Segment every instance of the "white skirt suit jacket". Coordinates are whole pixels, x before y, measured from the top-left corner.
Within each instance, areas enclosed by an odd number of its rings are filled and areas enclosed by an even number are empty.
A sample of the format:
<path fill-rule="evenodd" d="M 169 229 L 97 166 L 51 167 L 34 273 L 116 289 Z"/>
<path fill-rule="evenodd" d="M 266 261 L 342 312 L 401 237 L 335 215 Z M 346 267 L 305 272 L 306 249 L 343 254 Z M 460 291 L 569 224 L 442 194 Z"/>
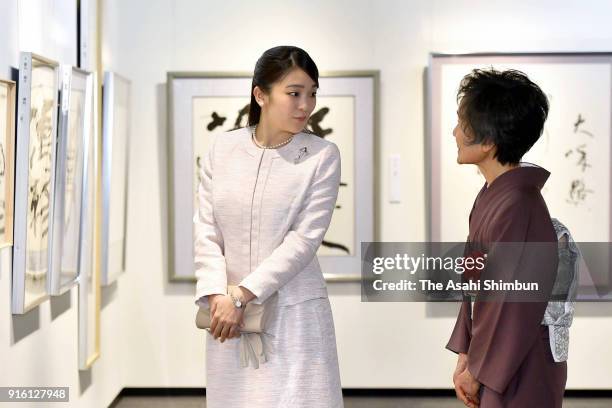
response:
<path fill-rule="evenodd" d="M 226 294 L 227 285 L 240 285 L 250 290 L 257 297 L 253 303 L 261 303 L 278 291 L 280 305 L 289 305 L 316 298 L 327 297 L 326 285 L 317 259 L 315 255 L 329 226 L 337 198 L 340 181 L 340 154 L 336 145 L 315 135 L 304 133 L 296 134 L 290 143 L 277 149 L 261 149 L 252 142 L 250 128 L 243 128 L 216 136 L 204 161 L 198 193 L 199 207 L 194 219 L 195 227 L 195 273 L 197 280 L 196 299 L 212 294 Z"/>
<path fill-rule="evenodd" d="M 274 338 L 274 354 L 256 370 L 241 368 L 239 361 L 239 339 L 230 339 L 222 343 L 207 335 L 206 360 L 207 371 L 206 398 L 209 407 L 290 407 L 343 407 L 334 326 L 325 283 L 316 253 L 330 224 L 340 185 L 340 154 L 336 145 L 315 135 L 304 133 L 296 134 L 289 143 L 277 149 L 261 149 L 252 142 L 251 128 L 243 128 L 218 135 L 204 160 L 198 192 L 199 206 L 194 218 L 195 228 L 195 262 L 197 282 L 196 303 L 206 304 L 206 295 L 226 293 L 227 285 L 242 285 L 257 297 L 252 302 L 261 303 L 272 297 L 276 312 L 269 331 Z"/>

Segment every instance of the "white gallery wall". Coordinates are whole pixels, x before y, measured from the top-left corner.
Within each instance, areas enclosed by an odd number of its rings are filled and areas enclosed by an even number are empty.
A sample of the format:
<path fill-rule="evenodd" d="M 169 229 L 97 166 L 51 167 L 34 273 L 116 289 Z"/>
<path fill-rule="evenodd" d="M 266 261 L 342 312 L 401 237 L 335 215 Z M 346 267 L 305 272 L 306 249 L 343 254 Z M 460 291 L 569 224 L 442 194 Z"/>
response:
<path fill-rule="evenodd" d="M 204 356 L 204 335 L 194 328 L 193 284 L 167 283 L 168 240 L 168 212 L 166 108 L 165 80 L 167 71 L 251 71 L 258 56 L 267 48 L 288 43 L 306 48 L 322 71 L 374 69 L 381 70 L 379 153 L 380 167 L 376 178 L 382 193 L 378 200 L 380 241 L 417 241 L 425 239 L 425 224 L 423 68 L 428 64 L 428 52 L 523 51 L 612 51 L 612 27 L 607 20 L 612 11 L 611 3 L 604 1 L 573 2 L 569 1 L 513 2 L 468 1 L 285 1 L 134 0 L 130 1 L 107 0 L 104 19 L 104 56 L 106 65 L 132 80 L 133 104 L 127 239 L 127 273 L 120 278 L 123 331 L 120 337 L 139 340 L 122 364 L 127 386 L 194 387 L 205 385 Z M 336 326 L 343 387 L 388 387 L 449 388 L 456 356 L 443 349 L 454 324 L 456 305 L 409 303 L 360 303 L 359 284 L 331 283 L 329 289 Z M 568 388 L 612 388 L 612 351 L 608 345 L 612 334 L 612 304 L 580 305 L 572 331 Z M 387 159 L 390 153 L 401 153 L 403 179 L 401 204 L 388 204 Z"/>
<path fill-rule="evenodd" d="M 123 352 L 128 350 L 128 341 L 121 336 L 121 305 L 119 301 L 119 288 L 111 288 L 102 293 L 101 338 L 101 356 L 90 370 L 78 371 L 78 289 L 74 287 L 64 295 L 46 301 L 25 315 L 11 315 L 11 294 L 12 248 L 0 249 L 0 386 L 61 386 L 70 388 L 70 406 L 87 408 L 108 406 L 122 388 L 124 382 L 121 375 Z M 17 68 L 19 60 L 19 50 L 31 51 L 63 63 L 76 64 L 76 0 L 0 0 L 0 78 L 11 79 L 11 67 Z M 23 407 L 56 407 L 58 403 L 19 403 Z"/>
<path fill-rule="evenodd" d="M 485 52 L 612 51 L 612 27 L 608 20 L 612 7 L 608 1 L 545 1 L 535 2 L 358 0 L 334 1 L 261 0 L 257 2 L 230 0 L 222 2 L 197 0 L 103 0 L 103 58 L 105 67 L 132 80 L 132 104 L 126 260 L 126 273 L 102 292 L 101 357 L 90 372 L 79 373 L 77 362 L 77 291 L 45 303 L 25 317 L 10 317 L 10 249 L 0 250 L 0 362 L 0 385 L 70 385 L 74 406 L 105 407 L 123 387 L 200 387 L 205 385 L 204 336 L 194 327 L 194 284 L 168 282 L 168 171 L 165 80 L 167 71 L 251 71 L 260 53 L 274 45 L 291 44 L 306 48 L 322 71 L 375 69 L 381 71 L 378 147 L 379 168 L 376 177 L 382 195 L 377 198 L 379 241 L 420 241 L 425 239 L 425 177 L 423 72 L 430 52 Z M 455 356 L 443 348 L 454 325 L 456 305 L 412 303 L 361 303 L 358 283 L 330 283 L 329 288 L 337 334 L 342 383 L 345 388 L 450 388 Z M 579 304 L 571 335 L 568 389 L 612 389 L 612 304 Z M 10 76 L 4 67 L 16 64 L 24 30 L 15 23 L 18 18 L 17 1 L 0 0 L 0 76 Z M 387 160 L 391 153 L 401 154 L 402 203 L 388 203 Z M 67 62 L 73 57 L 62 45 L 38 39 L 29 43 L 38 53 Z"/>

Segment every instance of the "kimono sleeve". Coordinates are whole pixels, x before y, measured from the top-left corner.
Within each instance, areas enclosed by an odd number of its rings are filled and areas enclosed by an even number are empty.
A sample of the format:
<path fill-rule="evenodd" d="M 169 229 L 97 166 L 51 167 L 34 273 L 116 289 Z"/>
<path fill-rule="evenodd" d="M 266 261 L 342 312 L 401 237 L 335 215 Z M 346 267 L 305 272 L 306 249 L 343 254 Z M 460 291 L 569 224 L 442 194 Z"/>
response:
<path fill-rule="evenodd" d="M 200 173 L 201 179 L 197 192 L 198 202 L 198 207 L 193 218 L 194 226 L 194 251 L 195 275 L 197 279 L 196 292 L 196 304 L 207 306 L 207 299 L 201 297 L 213 294 L 226 294 L 227 282 L 223 236 L 215 220 L 212 197 L 214 143 L 203 161 L 203 166 Z"/>
<path fill-rule="evenodd" d="M 447 349 L 456 353 L 467 353 L 470 345 L 471 339 L 471 303 L 468 301 L 463 301 L 451 336 L 446 346 Z"/>
<path fill-rule="evenodd" d="M 258 303 L 263 302 L 294 277 L 311 262 L 319 247 L 329 226 L 336 203 L 340 182 L 340 154 L 336 144 L 331 144 L 322 151 L 318 166 L 299 213 L 279 246 L 251 273 L 238 285 L 248 288 L 257 298 L 254 302 Z"/>

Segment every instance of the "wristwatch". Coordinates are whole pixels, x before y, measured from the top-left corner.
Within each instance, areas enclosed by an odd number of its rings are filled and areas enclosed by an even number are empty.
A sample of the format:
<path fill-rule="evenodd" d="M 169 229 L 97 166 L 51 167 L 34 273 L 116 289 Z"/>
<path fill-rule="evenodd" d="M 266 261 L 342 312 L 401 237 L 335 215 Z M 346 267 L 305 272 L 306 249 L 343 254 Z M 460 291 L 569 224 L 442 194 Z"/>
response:
<path fill-rule="evenodd" d="M 232 293 L 230 292 L 229 294 L 235 307 L 240 309 L 243 308 L 244 305 L 242 301 L 236 296 Z"/>

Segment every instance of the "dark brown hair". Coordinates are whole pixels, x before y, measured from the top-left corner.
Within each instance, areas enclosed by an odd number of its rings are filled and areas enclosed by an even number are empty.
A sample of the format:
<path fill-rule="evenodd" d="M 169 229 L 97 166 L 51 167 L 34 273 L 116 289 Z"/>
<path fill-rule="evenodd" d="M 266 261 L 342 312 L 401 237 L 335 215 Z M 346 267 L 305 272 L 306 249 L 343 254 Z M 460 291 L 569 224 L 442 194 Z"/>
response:
<path fill-rule="evenodd" d="M 542 133 L 549 109 L 548 99 L 541 89 L 522 72 L 515 70 L 498 71 L 492 68 L 487 70 L 475 69 L 462 79 L 457 96 L 459 104 L 459 118 L 463 129 L 474 144 L 489 143 L 496 145 L 496 153 L 495 158 L 502 164 L 518 164 L 523 155 L 536 143 Z"/>

